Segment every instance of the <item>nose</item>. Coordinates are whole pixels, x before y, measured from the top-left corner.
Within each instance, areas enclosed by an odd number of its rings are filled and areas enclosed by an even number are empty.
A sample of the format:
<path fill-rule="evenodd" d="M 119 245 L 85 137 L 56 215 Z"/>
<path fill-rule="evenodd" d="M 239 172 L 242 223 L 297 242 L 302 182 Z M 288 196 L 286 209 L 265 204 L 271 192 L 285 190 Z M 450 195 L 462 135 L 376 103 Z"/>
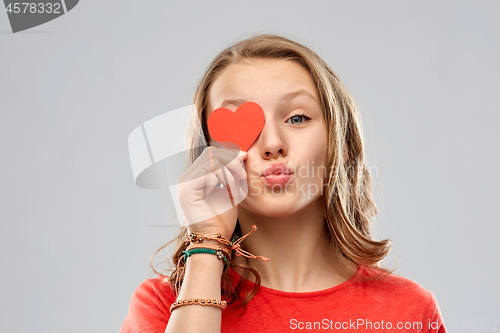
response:
<path fill-rule="evenodd" d="M 258 139 L 260 146 L 261 156 L 265 159 L 277 159 L 280 155 L 283 157 L 287 155 L 287 150 L 285 142 L 282 131 L 278 125 L 273 121 L 266 121 L 264 127 Z"/>

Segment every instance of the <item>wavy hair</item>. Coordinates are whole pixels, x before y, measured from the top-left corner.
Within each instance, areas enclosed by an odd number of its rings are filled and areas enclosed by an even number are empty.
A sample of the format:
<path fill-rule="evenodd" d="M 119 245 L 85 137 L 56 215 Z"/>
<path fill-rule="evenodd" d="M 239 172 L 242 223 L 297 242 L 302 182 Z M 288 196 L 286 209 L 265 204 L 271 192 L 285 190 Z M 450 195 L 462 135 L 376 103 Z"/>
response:
<path fill-rule="evenodd" d="M 339 254 L 359 265 L 368 266 L 379 273 L 374 276 L 356 276 L 362 280 L 378 279 L 394 272 L 380 266 L 380 261 L 387 256 L 391 248 L 391 239 L 379 241 L 373 240 L 369 230 L 378 211 L 372 195 L 372 180 L 365 161 L 362 127 L 359 110 L 352 96 L 339 78 L 322 58 L 304 45 L 284 37 L 272 34 L 260 34 L 238 41 L 218 54 L 208 67 L 195 92 L 194 101 L 197 112 L 197 121 L 192 122 L 187 145 L 190 150 L 188 165 L 191 165 L 202 152 L 209 141 L 207 123 L 207 103 L 209 87 L 223 70 L 230 65 L 257 58 L 262 59 L 279 59 L 293 61 L 304 67 L 312 76 L 320 98 L 328 132 L 328 144 L 326 164 L 330 171 L 324 182 L 326 190 L 322 196 L 322 206 L 324 211 L 325 223 L 332 254 Z M 240 267 L 246 270 L 236 286 L 232 286 L 227 270 L 222 277 L 222 292 L 229 304 L 236 304 L 245 311 L 247 303 L 257 293 L 260 286 L 260 276 L 256 270 L 247 265 L 237 265 L 231 262 L 231 267 Z M 153 263 L 154 257 L 164 248 L 175 241 L 177 248 L 171 259 L 175 266 L 186 247 L 184 241 L 188 235 L 185 225 L 177 237 L 156 251 L 149 262 L 154 272 L 165 277 L 164 282 L 174 283 L 176 276 L 175 270 L 169 275 L 156 272 Z M 248 271 L 255 275 L 254 288 L 243 297 L 240 294 L 247 281 Z M 344 263 L 339 266 L 341 275 L 347 276 L 347 267 Z M 233 236 L 242 236 L 238 222 Z"/>

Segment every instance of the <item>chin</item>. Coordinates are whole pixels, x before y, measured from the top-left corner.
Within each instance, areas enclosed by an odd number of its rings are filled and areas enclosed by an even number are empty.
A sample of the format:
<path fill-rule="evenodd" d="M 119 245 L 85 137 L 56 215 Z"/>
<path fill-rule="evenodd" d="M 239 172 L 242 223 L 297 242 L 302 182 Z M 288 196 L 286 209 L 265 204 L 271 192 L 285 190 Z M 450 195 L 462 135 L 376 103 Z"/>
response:
<path fill-rule="evenodd" d="M 255 196 L 253 197 L 249 195 L 240 204 L 242 208 L 256 214 L 265 216 L 274 217 L 281 217 L 289 215 L 295 213 L 301 209 L 301 202 L 295 197 L 266 194 L 267 195 L 263 195 Z"/>

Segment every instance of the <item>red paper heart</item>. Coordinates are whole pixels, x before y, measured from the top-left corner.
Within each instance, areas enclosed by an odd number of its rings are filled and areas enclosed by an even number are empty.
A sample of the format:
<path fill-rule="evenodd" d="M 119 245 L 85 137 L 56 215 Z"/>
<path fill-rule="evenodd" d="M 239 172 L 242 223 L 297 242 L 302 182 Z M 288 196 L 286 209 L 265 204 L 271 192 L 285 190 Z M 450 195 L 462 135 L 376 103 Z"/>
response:
<path fill-rule="evenodd" d="M 247 151 L 259 136 L 264 126 L 265 120 L 264 114 L 262 108 L 257 104 L 253 102 L 248 102 L 239 106 L 235 112 L 225 108 L 220 108 L 213 111 L 210 115 L 207 122 L 209 132 L 214 140 L 220 143 L 227 142 L 233 143 L 238 145 L 242 151 Z"/>

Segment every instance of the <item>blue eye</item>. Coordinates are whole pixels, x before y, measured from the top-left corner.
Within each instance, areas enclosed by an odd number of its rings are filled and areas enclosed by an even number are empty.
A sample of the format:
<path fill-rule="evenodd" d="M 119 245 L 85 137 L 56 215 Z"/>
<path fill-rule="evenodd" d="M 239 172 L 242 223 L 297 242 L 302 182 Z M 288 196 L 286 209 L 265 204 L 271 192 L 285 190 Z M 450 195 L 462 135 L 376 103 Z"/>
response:
<path fill-rule="evenodd" d="M 303 122 L 311 119 L 311 118 L 303 114 L 297 114 L 289 118 L 286 122 L 287 123 L 295 124 L 299 124 Z"/>

